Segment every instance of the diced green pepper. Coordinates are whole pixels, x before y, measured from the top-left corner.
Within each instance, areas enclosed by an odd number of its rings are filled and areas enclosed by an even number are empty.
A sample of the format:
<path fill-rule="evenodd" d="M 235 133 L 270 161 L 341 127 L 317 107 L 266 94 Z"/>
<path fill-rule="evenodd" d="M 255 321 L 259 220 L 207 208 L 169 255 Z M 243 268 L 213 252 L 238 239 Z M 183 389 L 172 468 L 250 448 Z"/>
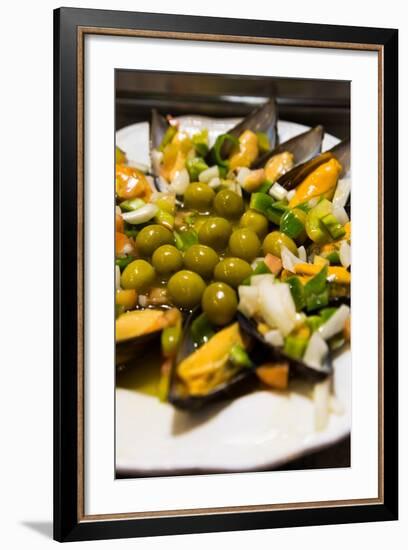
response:
<path fill-rule="evenodd" d="M 121 272 L 125 269 L 125 267 L 133 261 L 136 259 L 132 256 L 125 256 L 127 257 L 117 258 L 115 261 L 115 265 L 119 267 Z"/>
<path fill-rule="evenodd" d="M 341 261 L 340 260 L 339 252 L 337 251 L 333 251 L 327 254 L 324 254 L 321 256 L 328 260 L 331 265 L 340 265 Z"/>
<path fill-rule="evenodd" d="M 258 147 L 261 154 L 270 150 L 270 146 L 269 139 L 266 133 L 262 132 L 257 132 L 256 134 L 258 142 Z"/>
<path fill-rule="evenodd" d="M 305 237 L 305 224 L 307 216 L 305 212 L 297 208 L 292 209 L 287 209 L 281 217 L 280 222 L 280 231 L 284 233 L 292 239 L 296 239 Z"/>
<path fill-rule="evenodd" d="M 290 357 L 297 359 L 302 358 L 306 348 L 309 339 L 294 335 L 288 335 L 285 339 L 283 351 Z"/>
<path fill-rule="evenodd" d="M 175 243 L 177 248 L 182 251 L 185 251 L 191 246 L 198 243 L 198 238 L 197 234 L 194 230 L 190 229 L 189 230 L 185 230 L 178 232 L 174 231 Z"/>
<path fill-rule="evenodd" d="M 228 160 L 222 157 L 222 150 L 224 143 L 229 142 L 235 148 L 239 147 L 239 143 L 238 139 L 234 136 L 228 133 L 226 134 L 222 134 L 218 136 L 214 145 L 210 152 L 210 156 L 213 162 L 219 166 L 223 166 L 228 168 Z"/>
<path fill-rule="evenodd" d="M 169 125 L 164 135 L 161 143 L 159 147 L 159 151 L 163 151 L 166 146 L 172 141 L 174 137 L 177 133 L 177 126 L 173 126 Z"/>
<path fill-rule="evenodd" d="M 257 192 L 260 193 L 269 193 L 270 188 L 272 187 L 273 183 L 269 181 L 264 181 L 258 189 Z"/>
<path fill-rule="evenodd" d="M 308 311 L 312 311 L 321 308 L 325 306 L 329 303 L 329 290 L 327 280 L 327 266 L 324 266 L 321 271 L 317 274 L 305 284 L 304 289 L 306 303 L 306 307 Z"/>
<path fill-rule="evenodd" d="M 306 322 L 309 327 L 313 333 L 314 332 L 317 331 L 322 324 L 323 322 L 321 317 L 317 315 L 313 315 L 308 317 L 307 316 Z"/>
<path fill-rule="evenodd" d="M 193 135 L 192 140 L 194 146 L 196 151 L 197 155 L 201 157 L 205 157 L 207 155 L 208 151 L 208 131 L 205 127 L 202 131 L 197 133 Z M 193 181 L 197 181 L 195 180 L 190 180 Z"/>
<path fill-rule="evenodd" d="M 215 334 L 214 329 L 207 317 L 203 312 L 192 322 L 191 327 L 191 332 L 192 340 L 195 346 L 195 347 L 199 347 L 205 343 Z"/>
<path fill-rule="evenodd" d="M 251 275 L 243 280 L 240 285 L 250 285 L 251 283 L 251 277 L 254 275 L 266 274 L 270 274 L 271 272 L 270 270 L 264 261 L 259 261 L 256 266 Z"/>
<path fill-rule="evenodd" d="M 323 308 L 319 313 L 323 323 L 324 323 L 329 320 L 332 315 L 337 311 L 337 308 L 335 307 L 326 307 L 328 308 Z"/>
<path fill-rule="evenodd" d="M 324 244 L 333 240 L 325 225 L 321 222 L 323 217 L 331 213 L 332 205 L 327 199 L 323 199 L 314 207 L 308 212 L 306 220 L 305 227 L 307 234 L 311 240 L 319 244 Z"/>
<path fill-rule="evenodd" d="M 255 365 L 251 360 L 248 354 L 244 348 L 238 344 L 234 344 L 231 349 L 229 356 L 229 360 L 235 365 L 240 367 L 251 368 Z"/>
<path fill-rule="evenodd" d="M 297 311 L 300 311 L 306 306 L 304 287 L 302 283 L 298 277 L 294 276 L 288 278 L 285 282 L 289 284 L 290 289 Z"/>
<path fill-rule="evenodd" d="M 346 233 L 344 228 L 333 214 L 330 213 L 321 218 L 321 221 L 324 225 L 330 234 L 333 239 L 338 239 L 345 235 Z"/>
<path fill-rule="evenodd" d="M 250 208 L 255 210 L 267 216 L 268 214 L 268 210 L 273 206 L 274 200 L 269 195 L 264 193 L 257 192 L 251 194 L 250 203 Z"/>
<path fill-rule="evenodd" d="M 208 169 L 208 165 L 205 163 L 204 159 L 199 157 L 195 157 L 187 160 L 186 165 L 190 178 L 190 182 L 194 182 L 198 181 L 199 174 L 205 170 Z"/>
<path fill-rule="evenodd" d="M 126 200 L 120 203 L 120 207 L 122 211 L 129 212 L 137 210 L 146 204 L 142 199 L 138 198 L 136 198 L 132 199 Z"/>

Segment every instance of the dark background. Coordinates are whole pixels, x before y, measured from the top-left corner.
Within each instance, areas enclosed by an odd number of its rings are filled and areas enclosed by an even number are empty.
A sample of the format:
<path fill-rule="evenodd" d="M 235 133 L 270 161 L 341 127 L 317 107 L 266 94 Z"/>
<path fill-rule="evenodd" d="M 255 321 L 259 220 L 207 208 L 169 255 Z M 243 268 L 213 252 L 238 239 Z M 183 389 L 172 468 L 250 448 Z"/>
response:
<path fill-rule="evenodd" d="M 116 70 L 116 129 L 144 120 L 149 120 L 151 108 L 155 107 L 163 114 L 171 114 L 175 116 L 186 114 L 198 114 L 217 117 L 228 117 L 243 116 L 272 96 L 277 98 L 280 119 L 301 123 L 310 126 L 323 124 L 327 132 L 341 139 L 349 137 L 350 121 L 350 82 L 344 81 L 280 78 L 257 76 L 222 75 L 168 72 Z"/>
<path fill-rule="evenodd" d="M 156 108 L 164 115 L 169 114 L 173 115 L 198 114 L 206 116 L 227 117 L 244 116 L 272 96 L 276 97 L 280 119 L 312 126 L 322 124 L 327 132 L 341 139 L 350 137 L 350 81 L 280 78 L 257 76 L 224 75 L 128 70 L 117 69 L 116 74 L 116 129 L 138 122 L 149 120 L 151 109 Z M 350 438 L 346 437 L 328 448 L 294 460 L 277 469 L 288 470 L 350 466 Z"/>

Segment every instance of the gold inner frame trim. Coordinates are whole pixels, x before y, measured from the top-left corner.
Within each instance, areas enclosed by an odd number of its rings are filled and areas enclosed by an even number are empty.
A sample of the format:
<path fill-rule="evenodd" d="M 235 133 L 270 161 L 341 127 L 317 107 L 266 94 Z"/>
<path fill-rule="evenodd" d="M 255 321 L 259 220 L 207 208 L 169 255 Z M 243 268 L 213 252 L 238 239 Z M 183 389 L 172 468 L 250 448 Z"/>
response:
<path fill-rule="evenodd" d="M 79 27 L 77 29 L 77 195 L 77 214 L 78 218 L 77 241 L 78 252 L 77 267 L 78 305 L 77 311 L 78 331 L 78 346 L 77 369 L 78 382 L 77 399 L 78 436 L 77 445 L 77 463 L 78 467 L 77 496 L 78 522 L 175 517 L 202 515 L 260 512 L 279 510 L 297 510 L 309 508 L 328 508 L 342 506 L 374 505 L 383 503 L 384 487 L 384 467 L 383 460 L 384 438 L 383 380 L 384 374 L 383 341 L 383 183 L 384 178 L 383 169 L 383 46 L 379 44 L 364 44 L 343 42 L 225 35 L 168 31 L 123 29 L 98 27 Z M 255 44 L 314 48 L 374 51 L 378 52 L 378 259 L 378 400 L 378 497 L 357 499 L 239 506 L 168 510 L 90 515 L 85 515 L 84 442 L 84 324 L 83 319 L 84 297 L 84 261 L 83 257 L 84 245 L 84 39 L 87 34 L 146 38 L 169 39 L 226 43 Z"/>

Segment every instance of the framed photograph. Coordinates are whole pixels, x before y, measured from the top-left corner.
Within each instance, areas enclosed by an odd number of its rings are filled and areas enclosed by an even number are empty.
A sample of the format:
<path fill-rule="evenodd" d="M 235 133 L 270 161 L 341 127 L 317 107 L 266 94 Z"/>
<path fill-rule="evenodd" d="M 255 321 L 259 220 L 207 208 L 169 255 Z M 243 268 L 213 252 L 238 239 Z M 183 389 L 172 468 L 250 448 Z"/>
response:
<path fill-rule="evenodd" d="M 397 199 L 398 121 L 397 104 L 398 30 L 62 8 L 54 13 L 54 175 L 55 186 L 54 537 L 59 541 L 162 535 L 398 519 L 397 398 L 398 392 Z"/>

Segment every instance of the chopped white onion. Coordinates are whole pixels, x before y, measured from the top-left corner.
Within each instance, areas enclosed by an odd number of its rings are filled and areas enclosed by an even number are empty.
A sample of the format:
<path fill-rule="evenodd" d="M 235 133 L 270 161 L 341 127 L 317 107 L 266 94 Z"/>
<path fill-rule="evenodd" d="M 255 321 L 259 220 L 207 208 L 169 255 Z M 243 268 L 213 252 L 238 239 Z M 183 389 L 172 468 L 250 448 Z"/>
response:
<path fill-rule="evenodd" d="M 333 207 L 332 212 L 332 213 L 340 223 L 342 225 L 344 225 L 349 222 L 349 218 L 347 213 L 344 207 Z"/>
<path fill-rule="evenodd" d="M 116 214 L 121 215 L 122 213 L 122 212 L 119 206 L 116 206 L 115 209 Z"/>
<path fill-rule="evenodd" d="M 274 282 L 274 275 L 272 274 L 259 274 L 257 275 L 252 275 L 251 278 L 251 286 L 259 286 L 263 281 L 268 280 L 272 282 Z"/>
<path fill-rule="evenodd" d="M 158 207 L 151 203 L 150 203 L 141 207 L 134 211 L 122 214 L 123 219 L 128 223 L 133 224 L 138 224 L 145 223 L 154 217 L 158 211 Z"/>
<path fill-rule="evenodd" d="M 199 181 L 202 182 L 207 183 L 216 177 L 219 177 L 219 170 L 217 165 L 215 165 L 203 171 L 199 174 Z"/>
<path fill-rule="evenodd" d="M 131 243 L 130 242 L 126 242 L 128 243 L 125 243 L 121 251 L 121 254 L 125 255 L 129 254 L 133 251 L 133 247 Z"/>
<path fill-rule="evenodd" d="M 121 288 L 120 282 L 121 280 L 121 274 L 119 266 L 115 266 L 115 286 L 116 290 L 120 290 Z"/>
<path fill-rule="evenodd" d="M 139 295 L 138 300 L 139 305 L 142 307 L 146 307 L 148 304 L 148 299 L 146 295 Z"/>
<path fill-rule="evenodd" d="M 298 248 L 298 255 L 300 260 L 305 263 L 307 262 L 307 255 L 305 247 L 303 245 L 299 247 Z"/>
<path fill-rule="evenodd" d="M 216 178 L 212 178 L 208 184 L 209 186 L 210 187 L 214 189 L 218 188 L 221 184 L 221 179 L 218 177 L 214 177 Z"/>
<path fill-rule="evenodd" d="M 319 197 L 314 197 L 310 199 L 307 204 L 308 204 L 309 208 L 314 208 L 312 207 L 316 206 L 319 201 Z"/>
<path fill-rule="evenodd" d="M 286 197 L 288 201 L 291 201 L 293 197 L 294 197 L 296 193 L 296 189 L 292 189 L 291 191 L 288 191 Z"/>
<path fill-rule="evenodd" d="M 176 172 L 171 182 L 170 188 L 178 195 L 184 195 L 185 192 L 190 182 L 188 170 L 184 168 L 184 169 L 177 171 Z"/>
<path fill-rule="evenodd" d="M 351 187 L 351 178 L 345 178 L 339 180 L 337 184 L 336 190 L 332 200 L 333 208 L 342 207 L 346 205 L 350 193 Z"/>
<path fill-rule="evenodd" d="M 327 340 L 333 336 L 340 332 L 344 329 L 344 325 L 350 314 L 350 308 L 343 304 L 339 308 L 324 324 L 320 326 L 318 330 L 321 337 Z"/>
<path fill-rule="evenodd" d="M 311 337 L 309 341 L 303 357 L 303 362 L 308 365 L 315 368 L 321 368 L 323 360 L 327 354 L 328 350 L 328 346 L 325 341 L 318 332 L 314 332 Z"/>
<path fill-rule="evenodd" d="M 276 181 L 271 187 L 269 191 L 269 195 L 270 195 L 277 200 L 282 200 L 287 196 L 287 192 L 285 188 L 278 183 Z"/>
<path fill-rule="evenodd" d="M 247 177 L 251 174 L 251 170 L 250 169 L 246 167 L 243 167 L 238 169 L 236 179 L 238 183 L 242 186 L 244 186 L 244 183 Z"/>
<path fill-rule="evenodd" d="M 317 431 L 323 431 L 327 426 L 329 417 L 330 405 L 330 378 L 328 378 L 323 381 L 316 384 L 315 383 L 314 390 L 315 422 L 315 427 Z"/>
<path fill-rule="evenodd" d="M 294 266 L 301 263 L 304 263 L 304 261 L 298 257 L 293 254 L 286 246 L 282 245 L 281 248 L 281 257 L 283 268 L 289 271 L 294 272 L 295 272 Z"/>
<path fill-rule="evenodd" d="M 341 243 L 339 251 L 339 255 L 342 266 L 346 268 L 347 269 L 351 264 L 351 248 L 347 241 L 343 240 Z"/>
<path fill-rule="evenodd" d="M 265 321 L 269 326 L 278 328 L 284 337 L 288 335 L 293 329 L 295 325 L 296 314 L 296 310 L 290 290 L 289 285 L 285 283 L 275 283 L 270 280 L 263 280 L 258 287 L 259 291 L 259 310 Z"/>
<path fill-rule="evenodd" d="M 128 160 L 128 165 L 131 167 L 135 168 L 144 173 L 147 173 L 149 170 L 149 166 L 143 163 L 131 160 Z"/>
<path fill-rule="evenodd" d="M 268 331 L 264 336 L 265 341 L 272 346 L 280 347 L 284 345 L 284 340 L 282 335 L 279 330 L 275 329 Z"/>
<path fill-rule="evenodd" d="M 258 309 L 258 298 L 259 294 L 258 291 L 258 287 L 254 286 L 242 285 L 238 287 L 239 300 L 240 299 L 239 303 L 238 308 L 243 314 L 249 318 L 254 316 Z"/>

